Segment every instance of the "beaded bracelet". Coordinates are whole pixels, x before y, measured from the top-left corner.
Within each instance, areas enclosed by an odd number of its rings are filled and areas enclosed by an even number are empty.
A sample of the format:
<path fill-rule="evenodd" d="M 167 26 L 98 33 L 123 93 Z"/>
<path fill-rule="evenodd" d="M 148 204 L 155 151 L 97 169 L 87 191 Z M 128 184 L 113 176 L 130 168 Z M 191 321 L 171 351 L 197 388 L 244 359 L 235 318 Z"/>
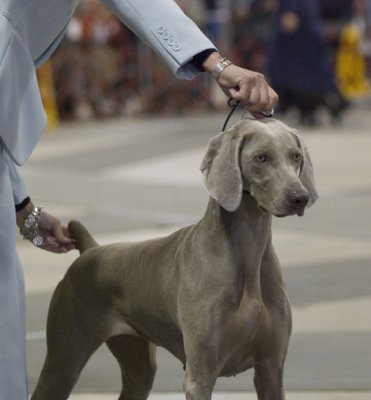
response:
<path fill-rule="evenodd" d="M 39 206 L 35 206 L 31 212 L 27 217 L 24 222 L 24 226 L 20 229 L 20 233 L 24 239 L 29 240 L 36 246 L 41 246 L 43 242 L 43 238 L 38 232 L 38 228 L 39 222 L 43 207 Z"/>

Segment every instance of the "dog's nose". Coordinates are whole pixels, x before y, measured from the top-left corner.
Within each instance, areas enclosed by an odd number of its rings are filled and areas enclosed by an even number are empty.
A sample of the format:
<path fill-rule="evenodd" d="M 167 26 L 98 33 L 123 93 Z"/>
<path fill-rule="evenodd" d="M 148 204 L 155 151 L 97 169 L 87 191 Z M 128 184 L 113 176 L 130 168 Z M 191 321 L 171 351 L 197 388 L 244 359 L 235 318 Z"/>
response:
<path fill-rule="evenodd" d="M 300 209 L 304 208 L 307 204 L 309 200 L 309 197 L 307 193 L 301 193 L 293 192 L 289 194 L 289 201 L 291 204 L 293 206 L 298 209 Z"/>

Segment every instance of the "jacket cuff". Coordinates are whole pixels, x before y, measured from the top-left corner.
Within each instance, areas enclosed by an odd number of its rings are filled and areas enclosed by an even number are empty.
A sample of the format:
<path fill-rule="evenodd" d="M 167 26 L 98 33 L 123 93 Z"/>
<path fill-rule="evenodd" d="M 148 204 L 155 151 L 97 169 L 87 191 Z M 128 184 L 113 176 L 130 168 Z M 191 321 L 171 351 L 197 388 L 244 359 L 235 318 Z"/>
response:
<path fill-rule="evenodd" d="M 26 197 L 21 203 L 15 205 L 15 208 L 16 212 L 20 211 L 26 207 L 30 202 L 31 201 L 30 197 Z"/>

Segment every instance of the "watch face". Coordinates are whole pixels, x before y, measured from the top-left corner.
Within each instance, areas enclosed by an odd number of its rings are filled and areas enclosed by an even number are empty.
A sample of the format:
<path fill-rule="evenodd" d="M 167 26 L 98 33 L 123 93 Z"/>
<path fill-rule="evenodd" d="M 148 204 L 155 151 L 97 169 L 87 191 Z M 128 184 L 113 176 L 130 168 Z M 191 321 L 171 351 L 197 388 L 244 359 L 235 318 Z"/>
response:
<path fill-rule="evenodd" d="M 215 79 L 217 79 L 226 67 L 232 64 L 233 63 L 229 60 L 225 58 L 224 58 L 216 64 L 215 70 L 212 73 L 212 77 Z"/>

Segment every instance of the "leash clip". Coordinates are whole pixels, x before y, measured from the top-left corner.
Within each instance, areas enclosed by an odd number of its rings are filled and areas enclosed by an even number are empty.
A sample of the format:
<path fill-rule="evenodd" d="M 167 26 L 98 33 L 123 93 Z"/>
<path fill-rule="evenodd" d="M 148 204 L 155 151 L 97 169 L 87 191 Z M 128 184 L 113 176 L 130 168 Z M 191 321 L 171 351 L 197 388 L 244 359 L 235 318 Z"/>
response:
<path fill-rule="evenodd" d="M 266 118 L 270 118 L 273 117 L 274 113 L 274 109 L 272 107 L 270 110 L 262 112 L 260 112 L 258 113 Z"/>

